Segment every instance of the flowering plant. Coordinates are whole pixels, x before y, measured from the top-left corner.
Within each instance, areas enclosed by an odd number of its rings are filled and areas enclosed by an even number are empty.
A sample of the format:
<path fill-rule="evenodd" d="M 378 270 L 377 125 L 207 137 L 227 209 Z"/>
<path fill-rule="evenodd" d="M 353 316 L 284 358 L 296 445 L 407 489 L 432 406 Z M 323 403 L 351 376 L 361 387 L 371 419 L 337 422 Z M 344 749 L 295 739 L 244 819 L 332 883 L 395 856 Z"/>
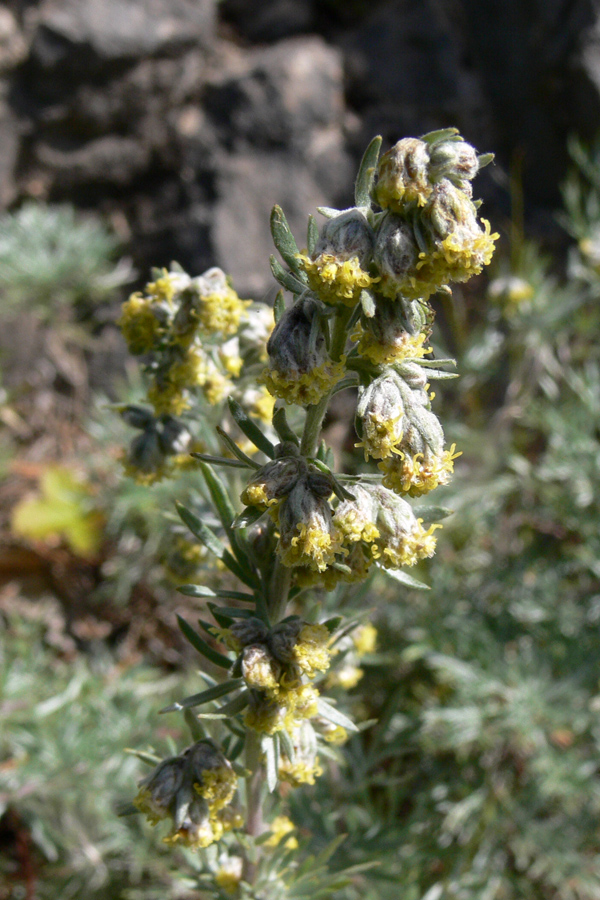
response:
<path fill-rule="evenodd" d="M 120 324 L 131 353 L 141 356 L 148 381 L 147 406 L 122 407 L 124 419 L 138 431 L 124 460 L 127 473 L 148 484 L 190 467 L 201 469 L 208 494 L 178 508 L 182 522 L 219 562 L 218 572 L 204 571 L 199 583 L 180 585 L 180 592 L 204 600 L 215 622 L 200 620 L 200 632 L 181 619 L 182 632 L 204 659 L 206 688 L 162 711 L 184 713 L 192 734 L 192 745 L 164 761 L 140 754 L 154 766 L 132 804 L 153 823 L 168 821 L 166 841 L 204 850 L 222 841 L 223 853 L 207 858 L 205 886 L 214 896 L 297 897 L 315 893 L 315 878 L 323 897 L 340 886 L 339 874 L 329 875 L 318 857 L 308 869 L 298 864 L 292 823 L 280 813 L 281 785 L 311 784 L 323 771 L 322 760 L 359 727 L 344 708 L 344 692 L 360 678 L 360 657 L 374 649 L 374 627 L 359 617 L 343 619 L 327 596 L 343 587 L 363 582 L 378 568 L 407 586 L 417 583 L 404 569 L 434 554 L 442 510 L 410 503 L 449 481 L 458 452 L 446 446 L 442 427 L 432 408 L 431 379 L 450 378 L 453 360 L 435 360 L 429 344 L 434 315 L 428 298 L 479 273 L 492 257 L 495 238 L 472 198 L 471 181 L 492 156 L 479 156 L 454 128 L 400 141 L 380 158 L 381 138 L 375 138 L 366 150 L 356 181 L 355 207 L 347 210 L 319 209 L 326 221 L 321 230 L 310 216 L 305 250 L 300 251 L 279 206 L 271 214 L 272 235 L 285 267 L 273 256 L 270 268 L 281 287 L 273 308 L 240 299 L 220 268 L 192 278 L 177 266 L 154 274 L 153 281 L 124 304 Z M 320 437 L 332 396 L 345 389 L 356 392 L 356 447 L 379 471 L 335 472 L 333 452 Z"/>

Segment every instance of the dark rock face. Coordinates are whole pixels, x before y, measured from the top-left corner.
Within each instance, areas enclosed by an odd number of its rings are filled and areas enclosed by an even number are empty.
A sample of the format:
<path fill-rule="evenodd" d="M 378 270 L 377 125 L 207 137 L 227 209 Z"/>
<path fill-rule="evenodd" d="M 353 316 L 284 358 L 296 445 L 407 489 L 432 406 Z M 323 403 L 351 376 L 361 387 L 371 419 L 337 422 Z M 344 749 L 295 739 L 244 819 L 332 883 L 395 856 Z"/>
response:
<path fill-rule="evenodd" d="M 600 128 L 600 20 L 593 0 L 427 0 L 322 0 L 223 0 L 8 0 L 0 5 L 0 203 L 5 207 L 29 197 L 93 208 L 112 218 L 129 240 L 140 271 L 177 259 L 195 273 L 215 263 L 233 273 L 239 291 L 259 297 L 270 291 L 268 214 L 272 203 L 281 202 L 301 244 L 307 214 L 318 205 L 350 205 L 350 183 L 359 155 L 372 135 L 381 132 L 386 142 L 455 124 L 476 147 L 497 152 L 497 165 L 481 176 L 487 216 L 494 220 L 494 203 L 507 207 L 506 172 L 517 157 L 522 159 L 527 208 L 551 210 L 559 201 L 558 187 L 567 166 L 565 140 L 569 132 L 591 138 Z"/>

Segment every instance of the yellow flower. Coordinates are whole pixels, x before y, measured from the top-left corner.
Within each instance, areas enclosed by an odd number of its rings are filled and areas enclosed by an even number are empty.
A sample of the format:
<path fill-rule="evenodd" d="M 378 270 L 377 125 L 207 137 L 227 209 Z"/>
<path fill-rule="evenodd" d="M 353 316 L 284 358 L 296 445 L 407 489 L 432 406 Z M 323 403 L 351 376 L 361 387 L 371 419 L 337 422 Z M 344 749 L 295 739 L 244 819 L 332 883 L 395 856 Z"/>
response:
<path fill-rule="evenodd" d="M 230 764 L 211 768 L 203 769 L 201 783 L 194 783 L 194 790 L 207 801 L 210 814 L 214 815 L 231 801 L 237 787 L 237 777 Z"/>
<path fill-rule="evenodd" d="M 440 486 L 448 483 L 454 468 L 454 460 L 462 454 L 455 452 L 455 443 L 449 449 L 439 454 L 418 452 L 411 456 L 407 453 L 401 451 L 395 456 L 380 462 L 378 466 L 384 474 L 383 482 L 385 486 L 398 493 L 405 493 L 411 496 L 420 496 Z"/>
<path fill-rule="evenodd" d="M 289 835 L 295 830 L 295 826 L 287 816 L 282 815 L 275 817 L 270 826 L 271 836 L 264 842 L 264 846 L 271 847 L 276 847 Z M 291 836 L 284 841 L 284 846 L 288 849 L 297 849 L 298 845 L 298 841 L 295 837 Z"/>
<path fill-rule="evenodd" d="M 323 625 L 317 625 L 305 624 L 300 631 L 298 638 L 293 648 L 294 658 L 300 670 L 312 679 L 318 671 L 326 671 L 330 663 L 330 652 L 328 648 L 330 637 L 327 627 Z"/>
<path fill-rule="evenodd" d="M 123 305 L 121 315 L 117 322 L 120 329 L 131 353 L 137 355 L 148 353 L 153 349 L 165 332 L 163 327 L 154 312 L 152 301 L 144 297 L 139 293 L 133 293 Z"/>
<path fill-rule="evenodd" d="M 263 372 L 259 379 L 266 385 L 268 391 L 274 396 L 284 400 L 289 404 L 296 404 L 304 406 L 314 405 L 334 387 L 345 376 L 345 356 L 337 363 L 327 360 L 304 374 L 279 372 L 272 362 Z"/>
<path fill-rule="evenodd" d="M 370 287 L 378 281 L 379 277 L 373 278 L 361 267 L 358 257 L 354 256 L 348 259 L 342 259 L 330 253 L 321 253 L 312 259 L 305 254 L 298 254 L 298 258 L 308 277 L 309 284 L 313 291 L 325 302 L 332 305 L 339 303 L 352 307 L 358 302 L 362 290 Z"/>
<path fill-rule="evenodd" d="M 361 656 L 374 652 L 376 648 L 377 636 L 377 630 L 371 623 L 366 623 L 358 626 L 352 631 L 350 636 L 354 644 L 357 654 Z"/>
<path fill-rule="evenodd" d="M 208 334 L 220 333 L 224 335 L 233 335 L 238 331 L 241 321 L 247 307 L 251 305 L 251 301 L 243 301 L 233 289 L 228 286 L 220 290 L 207 294 L 201 294 L 198 312 L 198 319 L 203 330 Z"/>

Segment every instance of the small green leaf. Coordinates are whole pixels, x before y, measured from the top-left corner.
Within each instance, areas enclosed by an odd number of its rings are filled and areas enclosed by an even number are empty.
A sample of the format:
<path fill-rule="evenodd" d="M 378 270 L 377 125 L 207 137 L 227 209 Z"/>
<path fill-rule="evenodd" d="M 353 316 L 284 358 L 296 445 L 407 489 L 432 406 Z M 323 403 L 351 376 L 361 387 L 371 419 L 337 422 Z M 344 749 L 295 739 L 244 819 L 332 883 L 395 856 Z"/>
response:
<path fill-rule="evenodd" d="M 189 708 L 195 707 L 217 699 L 242 687 L 245 681 L 242 678 L 230 680 L 212 687 L 206 690 L 176 702 L 160 710 L 160 714 L 183 710 Z"/>
<path fill-rule="evenodd" d="M 231 526 L 236 514 L 235 510 L 232 504 L 225 486 L 221 480 L 207 463 L 201 462 L 200 467 L 210 493 L 212 501 L 221 522 L 231 541 Z"/>
<path fill-rule="evenodd" d="M 341 616 L 336 616 L 329 619 L 322 623 L 328 630 L 330 634 L 331 634 L 337 630 L 343 620 Z"/>
<path fill-rule="evenodd" d="M 263 737 L 262 746 L 265 756 L 265 764 L 267 780 L 267 785 L 270 793 L 274 792 L 277 786 L 278 780 L 279 758 L 279 742 L 278 733 L 273 734 L 275 735 Z"/>
<path fill-rule="evenodd" d="M 234 460 L 222 457 L 196 452 L 190 454 L 193 458 L 216 465 L 218 465 L 235 468 L 248 468 L 247 464 L 242 462 L 238 459 Z"/>
<path fill-rule="evenodd" d="M 291 738 L 288 732 L 284 728 L 279 734 L 282 751 L 290 762 L 293 763 L 295 756 L 294 746 Z"/>
<path fill-rule="evenodd" d="M 357 732 L 358 729 L 354 722 L 347 716 L 335 707 L 331 705 L 326 701 L 319 697 L 318 706 L 319 715 L 336 725 L 340 726 L 349 731 Z"/>
<path fill-rule="evenodd" d="M 274 319 L 276 324 L 277 324 L 286 310 L 284 294 L 282 290 L 278 290 L 274 303 Z"/>
<path fill-rule="evenodd" d="M 458 129 L 453 127 L 451 128 L 441 129 L 427 133 L 421 136 L 419 139 L 431 145 L 441 142 L 449 141 L 457 141 L 462 140 Z"/>
<path fill-rule="evenodd" d="M 230 669 L 233 661 L 217 651 L 208 644 L 183 618 L 178 615 L 177 619 L 179 627 L 183 634 L 192 646 L 203 656 L 214 664 L 222 668 Z"/>
<path fill-rule="evenodd" d="M 446 518 L 454 513 L 454 510 L 445 507 L 427 506 L 422 507 L 414 507 L 413 511 L 415 515 L 419 519 L 425 524 L 430 524 Z"/>
<path fill-rule="evenodd" d="M 287 290 L 296 295 L 304 293 L 307 289 L 307 285 L 293 274 L 286 271 L 273 254 L 270 258 L 270 267 L 273 275 L 278 282 Z"/>
<path fill-rule="evenodd" d="M 229 599 L 233 599 L 251 603 L 254 603 L 254 595 L 249 593 L 223 589 L 219 589 L 215 590 L 209 587 L 201 585 L 188 584 L 179 586 L 177 590 L 184 595 L 194 597 L 205 597 Z"/>
<path fill-rule="evenodd" d="M 382 143 L 382 136 L 376 136 L 369 144 L 363 156 L 357 177 L 355 187 L 355 205 L 358 207 L 369 207 L 371 203 L 371 192 L 373 185 L 380 152 Z"/>
<path fill-rule="evenodd" d="M 275 458 L 275 450 L 274 446 L 258 427 L 246 414 L 240 405 L 235 399 L 229 397 L 229 407 L 232 415 L 236 423 L 240 429 L 252 442 L 255 446 L 271 459 Z"/>
<path fill-rule="evenodd" d="M 246 508 L 236 516 L 232 523 L 232 529 L 247 527 L 253 524 L 265 514 L 265 510 L 251 506 Z"/>
<path fill-rule="evenodd" d="M 271 211 L 270 222 L 271 232 L 275 246 L 289 267 L 300 279 L 305 281 L 306 277 L 301 268 L 297 256 L 299 250 L 283 211 L 278 205 L 275 205 Z"/>
<path fill-rule="evenodd" d="M 310 257 L 315 251 L 319 236 L 319 229 L 316 221 L 313 215 L 311 213 L 308 218 L 307 235 L 307 249 Z"/>
<path fill-rule="evenodd" d="M 298 447 L 300 444 L 300 439 L 291 428 L 289 425 L 284 407 L 279 407 L 273 414 L 272 424 L 281 440 L 284 442 L 288 441 L 297 445 Z"/>
<path fill-rule="evenodd" d="M 393 580 L 409 588 L 420 590 L 430 590 L 430 586 L 421 582 L 412 576 L 401 570 L 378 567 L 383 573 Z"/>
<path fill-rule="evenodd" d="M 216 556 L 221 559 L 225 552 L 225 546 L 209 527 L 202 522 L 194 513 L 189 510 L 178 501 L 176 501 L 176 507 L 181 519 L 190 530 L 207 548 L 211 552 Z"/>
<path fill-rule="evenodd" d="M 479 165 L 480 170 L 488 165 L 493 161 L 495 157 L 495 153 L 484 153 L 486 154 L 481 154 L 477 157 Z"/>
<path fill-rule="evenodd" d="M 360 294 L 360 305 L 364 314 L 368 318 L 375 317 L 376 307 L 374 295 L 370 292 L 363 289 Z"/>
<path fill-rule="evenodd" d="M 214 713 L 204 713 L 198 714 L 198 718 L 203 719 L 226 719 L 238 714 L 248 705 L 249 699 L 249 692 L 245 691 L 237 697 L 230 701 Z"/>
<path fill-rule="evenodd" d="M 193 741 L 196 742 L 207 738 L 208 736 L 202 724 L 198 719 L 191 711 L 190 709 L 184 709 L 184 719 L 189 729 Z"/>
<path fill-rule="evenodd" d="M 219 426 L 217 426 L 216 430 L 219 436 L 228 449 L 235 455 L 237 459 L 248 467 L 255 469 L 260 468 L 260 465 L 254 460 L 248 456 L 242 451 L 231 437 Z"/>

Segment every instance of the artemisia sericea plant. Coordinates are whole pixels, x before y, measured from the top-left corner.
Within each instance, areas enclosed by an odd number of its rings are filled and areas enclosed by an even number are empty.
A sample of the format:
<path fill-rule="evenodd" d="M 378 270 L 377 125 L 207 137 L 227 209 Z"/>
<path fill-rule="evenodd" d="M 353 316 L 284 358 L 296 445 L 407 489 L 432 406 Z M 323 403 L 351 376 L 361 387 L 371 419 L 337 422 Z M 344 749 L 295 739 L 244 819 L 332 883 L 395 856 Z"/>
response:
<path fill-rule="evenodd" d="M 310 215 L 305 249 L 299 249 L 280 207 L 272 210 L 271 230 L 281 260 L 271 257 L 272 273 L 281 286 L 273 308 L 241 299 L 218 267 L 192 278 L 177 266 L 153 273 L 153 281 L 125 302 L 119 323 L 131 353 L 140 356 L 147 381 L 147 405 L 120 408 L 125 421 L 138 430 L 124 461 L 127 472 L 146 484 L 193 467 L 203 474 L 206 493 L 177 508 L 191 536 L 219 561 L 201 584 L 181 585 L 182 593 L 203 599 L 213 621 L 179 622 L 183 633 L 202 658 L 204 689 L 162 711 L 183 714 L 191 731 L 191 744 L 165 760 L 139 753 L 154 768 L 141 782 L 132 806 L 165 831 L 165 842 L 203 851 L 201 885 L 211 895 L 264 898 L 324 896 L 340 888 L 344 878 L 327 871 L 325 855 L 305 859 L 281 803 L 291 788 L 313 784 L 334 748 L 360 727 L 344 710 L 344 690 L 357 682 L 359 656 L 373 647 L 374 626 L 355 617 L 347 621 L 324 600 L 339 586 L 362 583 L 378 568 L 406 584 L 415 583 L 406 569 L 434 554 L 439 524 L 433 520 L 435 509 L 419 500 L 450 480 L 458 450 L 446 446 L 442 426 L 432 407 L 431 380 L 452 377 L 453 360 L 433 359 L 429 343 L 434 318 L 429 298 L 479 273 L 492 257 L 495 238 L 472 197 L 472 179 L 492 155 L 479 155 L 453 128 L 400 141 L 380 158 L 381 138 L 375 138 L 366 150 L 356 181 L 355 207 L 344 210 L 321 208 L 322 228 Z M 334 471 L 332 450 L 322 441 L 322 425 L 333 395 L 351 389 L 356 397 L 354 475 Z"/>

